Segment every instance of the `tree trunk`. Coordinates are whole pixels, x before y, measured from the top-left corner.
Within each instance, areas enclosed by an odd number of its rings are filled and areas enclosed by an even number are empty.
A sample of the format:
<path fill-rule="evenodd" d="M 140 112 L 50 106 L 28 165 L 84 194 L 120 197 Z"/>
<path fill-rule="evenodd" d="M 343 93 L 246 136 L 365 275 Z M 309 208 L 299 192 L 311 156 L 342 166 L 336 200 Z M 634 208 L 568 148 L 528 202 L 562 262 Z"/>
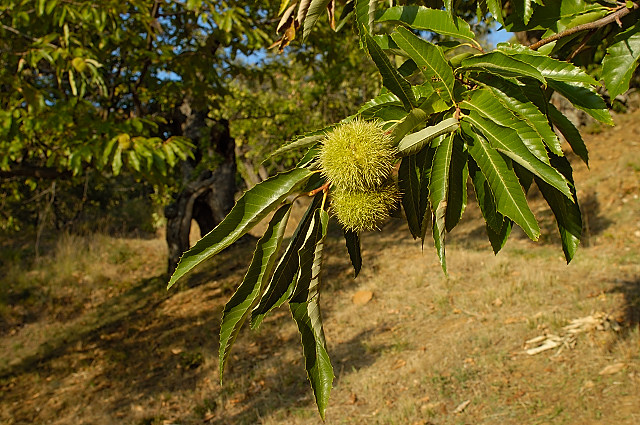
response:
<path fill-rule="evenodd" d="M 208 127 L 206 121 L 206 112 L 193 110 L 189 100 L 185 100 L 179 111 L 185 116 L 181 126 L 183 135 L 190 138 L 196 146 L 193 160 L 186 161 L 183 165 L 183 177 L 184 189 L 177 195 L 176 200 L 165 208 L 165 217 L 167 218 L 166 237 L 169 252 L 168 265 L 168 274 L 173 273 L 182 254 L 190 248 L 189 234 L 192 220 L 196 220 L 202 237 L 220 223 L 233 206 L 236 189 L 235 143 L 230 134 L 228 120 L 220 120 Z M 197 165 L 206 157 L 215 156 L 223 160 L 214 171 L 204 170 L 194 177 Z"/>

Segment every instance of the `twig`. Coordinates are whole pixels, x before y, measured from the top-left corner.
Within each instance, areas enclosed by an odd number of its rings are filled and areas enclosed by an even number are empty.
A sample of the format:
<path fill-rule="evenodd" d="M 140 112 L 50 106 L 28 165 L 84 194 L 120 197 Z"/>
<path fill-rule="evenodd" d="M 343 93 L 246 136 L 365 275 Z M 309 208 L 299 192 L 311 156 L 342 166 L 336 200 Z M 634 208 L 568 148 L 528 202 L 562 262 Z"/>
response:
<path fill-rule="evenodd" d="M 7 31 L 11 32 L 24 38 L 32 42 L 36 42 L 40 40 L 36 38 L 35 38 L 16 29 L 10 26 L 3 24 L 0 26 Z M 59 47 L 51 43 L 44 43 L 48 46 L 54 48 Z"/>
<path fill-rule="evenodd" d="M 593 31 L 588 32 L 586 36 L 585 36 L 580 44 L 571 54 L 567 59 L 568 62 L 571 62 L 575 57 L 579 53 L 583 50 L 586 45 L 595 32 L 595 31 L 591 30 Z"/>
<path fill-rule="evenodd" d="M 322 191 L 326 193 L 328 191 L 330 184 L 330 182 L 328 182 L 326 183 L 320 187 L 309 192 L 306 194 L 310 197 L 314 196 L 318 193 Z"/>
<path fill-rule="evenodd" d="M 547 44 L 562 38 L 576 33 L 581 31 L 597 29 L 607 25 L 613 22 L 617 22 L 620 26 L 621 22 L 620 19 L 629 14 L 632 10 L 636 10 L 640 6 L 636 3 L 633 3 L 633 8 L 627 8 L 626 5 L 618 7 L 616 11 L 598 20 L 573 27 L 532 44 L 529 49 L 535 50 Z"/>

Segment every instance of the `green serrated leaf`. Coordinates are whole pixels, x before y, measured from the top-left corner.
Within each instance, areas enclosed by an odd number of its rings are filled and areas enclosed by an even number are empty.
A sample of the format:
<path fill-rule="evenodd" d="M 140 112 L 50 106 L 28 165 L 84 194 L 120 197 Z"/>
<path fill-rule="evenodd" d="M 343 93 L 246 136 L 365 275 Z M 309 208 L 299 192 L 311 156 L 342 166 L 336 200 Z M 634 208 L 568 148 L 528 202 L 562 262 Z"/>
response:
<path fill-rule="evenodd" d="M 414 108 L 399 122 L 394 126 L 391 134 L 391 138 L 394 143 L 398 143 L 405 135 L 413 130 L 418 126 L 426 121 L 428 117 L 427 112 L 422 109 L 418 108 Z"/>
<path fill-rule="evenodd" d="M 369 117 L 374 115 L 378 111 L 386 107 L 391 105 L 396 106 L 401 106 L 402 104 L 397 96 L 392 93 L 385 92 L 368 101 L 359 109 L 358 114 L 364 117 Z"/>
<path fill-rule="evenodd" d="M 535 155 L 542 162 L 549 164 L 549 160 L 544 143 L 537 131 L 526 122 L 506 108 L 491 91 L 484 89 L 478 89 L 473 91 L 470 99 L 460 103 L 460 108 L 473 110 L 488 119 L 501 126 L 513 129 L 529 151 Z"/>
<path fill-rule="evenodd" d="M 373 20 L 374 22 L 376 3 L 377 5 L 377 0 L 355 0 L 355 4 L 356 22 L 362 39 L 367 34 L 372 34 Z"/>
<path fill-rule="evenodd" d="M 475 56 L 465 59 L 461 63 L 461 67 L 457 68 L 456 73 L 473 70 L 482 71 L 489 73 L 503 76 L 520 78 L 525 77 L 530 77 L 546 85 L 546 80 L 539 70 L 532 66 L 524 62 L 506 55 L 498 50 L 490 53 Z"/>
<path fill-rule="evenodd" d="M 233 243 L 251 229 L 269 213 L 284 201 L 286 197 L 295 192 L 310 178 L 313 172 L 309 170 L 297 168 L 288 172 L 280 174 L 261 183 L 244 193 L 220 224 L 196 243 L 190 250 L 183 254 L 168 284 L 168 289 L 180 278 L 198 264 L 216 254 Z"/>
<path fill-rule="evenodd" d="M 469 24 L 461 18 L 457 17 L 453 20 L 450 13 L 444 10 L 430 9 L 423 6 L 396 6 L 386 9 L 377 19 L 378 22 L 393 22 L 402 23 L 416 30 L 428 30 L 442 35 L 465 39 L 471 41 L 475 44 L 475 35 L 471 30 Z"/>
<path fill-rule="evenodd" d="M 500 78 L 487 78 L 483 85 L 492 91 L 497 98 L 523 121 L 536 131 L 542 139 L 547 147 L 555 154 L 559 156 L 563 155 L 562 148 L 557 136 L 550 126 L 547 118 L 525 94 L 523 90 L 517 85 Z"/>
<path fill-rule="evenodd" d="M 337 21 L 335 31 L 340 32 L 341 30 L 348 21 L 350 21 L 351 16 L 354 14 L 355 6 L 355 0 L 348 0 L 345 5 Z"/>
<path fill-rule="evenodd" d="M 503 216 L 497 209 L 496 203 L 488 183 L 475 162 L 472 159 L 469 166 L 470 174 L 476 195 L 476 198 L 482 214 L 485 220 L 486 224 L 485 228 L 494 253 L 497 254 L 504 246 L 512 229 L 513 221 L 507 217 Z"/>
<path fill-rule="evenodd" d="M 487 225 L 496 231 L 499 231 L 502 226 L 503 220 L 503 215 L 497 211 L 497 207 L 492 193 L 488 183 L 483 173 L 482 173 L 473 159 L 469 159 L 469 172 L 471 180 L 473 184 L 477 202 Z"/>
<path fill-rule="evenodd" d="M 446 201 L 444 201 L 434 210 L 437 211 L 433 214 L 432 235 L 437 254 L 444 274 L 447 275 L 446 255 L 445 238 L 445 223 L 446 205 Z"/>
<path fill-rule="evenodd" d="M 504 26 L 504 21 L 502 15 L 502 1 L 500 0 L 487 0 L 487 6 L 494 19 Z"/>
<path fill-rule="evenodd" d="M 116 177 L 120 172 L 123 164 L 122 157 L 122 153 L 123 151 L 121 143 L 120 145 L 119 143 L 115 151 L 112 163 L 112 169 L 113 173 Z"/>
<path fill-rule="evenodd" d="M 387 89 L 398 97 L 407 111 L 411 110 L 415 106 L 416 100 L 410 84 L 392 65 L 384 52 L 377 44 L 370 35 L 366 34 L 364 37 L 367 48 L 383 79 L 383 84 Z"/>
<path fill-rule="evenodd" d="M 549 81 L 549 86 L 570 101 L 575 107 L 584 111 L 600 122 L 611 125 L 614 124 L 606 104 L 600 95 L 595 92 L 591 87 L 582 84 L 557 81 Z"/>
<path fill-rule="evenodd" d="M 402 27 L 398 27 L 391 36 L 398 45 L 422 69 L 423 73 L 430 83 L 441 95 L 444 100 L 451 104 L 454 100 L 453 92 L 454 84 L 454 78 L 453 71 L 449 64 L 445 59 L 442 51 L 436 46 L 416 36 L 410 31 Z"/>
<path fill-rule="evenodd" d="M 292 314 L 301 335 L 305 362 L 305 368 L 315 396 L 316 402 L 320 415 L 324 419 L 334 376 L 333 371 L 326 347 L 321 315 L 319 305 L 319 292 L 322 258 L 323 243 L 327 228 L 328 216 L 326 211 L 319 209 L 314 215 L 314 222 L 318 223 L 317 229 L 315 233 L 311 273 L 311 279 L 305 287 L 297 288 L 289 303 Z"/>
<path fill-rule="evenodd" d="M 555 217 L 561 238 L 563 250 L 567 264 L 571 261 L 577 250 L 582 234 L 582 225 L 581 212 L 577 200 L 575 189 L 572 184 L 573 202 L 565 197 L 554 188 L 538 178 L 536 178 L 536 183 L 546 201 L 549 205 Z M 562 170 L 566 178 L 573 183 L 571 166 L 567 159 L 563 157 L 553 157 L 552 162 L 556 168 Z"/>
<path fill-rule="evenodd" d="M 525 25 L 528 25 L 530 19 L 533 14 L 533 0 L 518 0 L 513 2 L 515 8 L 517 13 L 521 16 Z"/>
<path fill-rule="evenodd" d="M 336 126 L 330 126 L 320 130 L 309 133 L 307 135 L 297 138 L 289 143 L 279 148 L 275 151 L 271 153 L 267 159 L 277 156 L 289 151 L 298 149 L 309 148 L 313 146 L 325 137 L 327 132 L 332 130 Z"/>
<path fill-rule="evenodd" d="M 588 151 L 580 132 L 569 119 L 550 103 L 548 111 L 550 119 L 562 134 L 571 147 L 574 153 L 588 165 Z"/>
<path fill-rule="evenodd" d="M 562 81 L 592 85 L 598 85 L 597 81 L 583 70 L 569 62 L 562 61 L 552 58 L 537 51 L 532 50 L 527 47 L 520 45 L 513 45 L 501 44 L 499 50 L 512 57 L 535 67 L 547 80 Z"/>
<path fill-rule="evenodd" d="M 504 218 L 501 228 L 497 231 L 490 227 L 491 226 L 486 226 L 486 231 L 493 250 L 494 254 L 498 254 L 498 253 L 504 246 L 511 232 L 513 224 L 513 221 L 506 217 Z"/>
<path fill-rule="evenodd" d="M 464 142 L 457 133 L 454 137 L 449 174 L 447 206 L 445 217 L 445 226 L 448 233 L 457 225 L 463 214 L 467 204 L 467 181 L 469 176 L 468 165 L 468 155 L 464 147 Z"/>
<path fill-rule="evenodd" d="M 402 194 L 402 203 L 410 230 L 414 239 L 419 237 L 424 238 L 423 220 L 426 215 L 430 217 L 430 213 L 428 210 L 428 184 L 430 176 L 432 162 L 435 149 L 425 148 L 416 154 L 405 156 L 401 161 L 398 174 L 398 182 L 400 190 Z"/>
<path fill-rule="evenodd" d="M 453 22 L 456 23 L 456 15 L 454 7 L 454 0 L 444 0 L 444 7 L 446 11 L 448 11 Z"/>
<path fill-rule="evenodd" d="M 348 230 L 344 230 L 344 235 L 347 248 L 348 252 L 352 265 L 354 269 L 355 277 L 357 277 L 361 269 L 362 265 L 362 261 L 360 243 L 360 239 L 358 233 Z"/>
<path fill-rule="evenodd" d="M 315 273 L 320 271 L 315 269 L 315 262 L 317 259 L 317 249 L 322 247 L 322 241 L 326 232 L 326 224 L 321 219 L 322 217 L 321 210 L 317 209 L 314 214 L 313 219 L 298 251 L 298 268 L 295 285 L 289 299 L 292 300 L 299 299 L 302 293 L 306 293 L 311 283 L 315 277 Z"/>
<path fill-rule="evenodd" d="M 429 185 L 429 199 L 433 214 L 434 214 L 433 233 L 434 240 L 443 271 L 446 273 L 445 245 L 445 232 L 446 228 L 445 221 L 449 191 L 449 177 L 451 165 L 454 140 L 454 134 L 444 137 L 442 142 L 436 149 L 431 169 L 431 173 Z"/>
<path fill-rule="evenodd" d="M 251 326 L 253 329 L 258 328 L 266 315 L 274 309 L 280 306 L 289 298 L 293 291 L 299 266 L 299 262 L 298 251 L 301 247 L 311 225 L 315 212 L 321 205 L 323 194 L 319 193 L 313 199 L 299 223 L 290 240 L 289 244 L 278 263 L 271 279 L 258 304 L 252 311 Z"/>
<path fill-rule="evenodd" d="M 327 6 L 331 0 L 312 0 L 307 11 L 306 16 L 304 20 L 303 31 L 303 42 L 307 38 L 315 24 L 320 16 L 325 10 Z"/>
<path fill-rule="evenodd" d="M 468 145 L 468 151 L 486 179 L 494 197 L 497 211 L 510 218 L 523 229 L 532 240 L 537 240 L 540 234 L 540 230 L 537 222 L 527 203 L 523 190 L 513 170 L 508 163 L 483 137 L 476 134 L 465 122 L 462 127 L 464 135 L 472 141 Z"/>
<path fill-rule="evenodd" d="M 628 90 L 631 78 L 636 70 L 640 56 L 640 22 L 636 22 L 632 27 L 617 35 L 609 48 L 603 60 L 602 74 L 608 91 L 612 99 Z"/>
<path fill-rule="evenodd" d="M 415 133 L 410 134 L 404 137 L 398 144 L 398 156 L 404 156 L 413 154 L 419 151 L 428 143 L 437 137 L 455 131 L 459 126 L 458 120 L 452 117 L 444 120 L 436 125 L 428 127 Z"/>
<path fill-rule="evenodd" d="M 267 280 L 271 274 L 290 214 L 292 204 L 286 204 L 278 209 L 271 220 L 265 233 L 258 241 L 252 260 L 243 280 L 224 308 L 220 332 L 219 361 L 219 369 L 220 381 L 222 382 L 225 363 L 234 342 L 250 311 L 257 303 Z"/>
<path fill-rule="evenodd" d="M 566 179 L 555 169 L 549 165 L 541 161 L 530 152 L 514 130 L 500 126 L 482 117 L 476 111 L 471 111 L 469 115 L 463 118 L 471 124 L 485 136 L 492 146 L 511 158 L 513 160 L 561 191 L 567 198 L 571 199 L 571 193 L 567 185 Z M 518 225 L 518 221 L 514 219 Z"/>

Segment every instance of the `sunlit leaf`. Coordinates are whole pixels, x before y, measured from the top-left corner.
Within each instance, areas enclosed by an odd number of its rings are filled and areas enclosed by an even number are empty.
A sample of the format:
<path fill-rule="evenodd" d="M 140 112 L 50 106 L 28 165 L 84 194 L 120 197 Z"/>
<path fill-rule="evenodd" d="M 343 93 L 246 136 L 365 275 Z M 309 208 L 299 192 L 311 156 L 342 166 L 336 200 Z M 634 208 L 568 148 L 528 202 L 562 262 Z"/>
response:
<path fill-rule="evenodd" d="M 271 220 L 265 233 L 258 241 L 252 260 L 243 280 L 233 295 L 225 305 L 221 324 L 219 354 L 219 372 L 221 383 L 223 375 L 225 363 L 231 348 L 244 322 L 252 309 L 257 303 L 268 278 L 271 274 L 291 210 L 292 204 L 287 204 L 278 209 Z"/>
<path fill-rule="evenodd" d="M 535 130 L 548 148 L 555 154 L 559 156 L 563 155 L 562 148 L 557 136 L 550 126 L 547 118 L 525 94 L 521 87 L 516 85 L 501 78 L 487 78 L 478 80 L 486 87 L 493 92 L 496 97 L 507 107 L 513 112 L 517 114 L 518 118 L 526 123 Z"/>
<path fill-rule="evenodd" d="M 526 121 L 521 119 L 504 106 L 492 92 L 484 89 L 474 90 L 470 99 L 460 103 L 460 107 L 470 109 L 501 126 L 513 129 L 529 151 L 535 155 L 542 162 L 549 164 L 549 160 L 545 146 L 541 137 Z"/>
<path fill-rule="evenodd" d="M 497 211 L 510 218 L 523 229 L 532 240 L 537 240 L 540 234 L 540 230 L 537 222 L 527 203 L 523 190 L 515 174 L 507 161 L 483 137 L 479 136 L 465 124 L 463 130 L 466 137 L 472 142 L 468 144 L 468 150 L 487 181 L 494 197 Z"/>
<path fill-rule="evenodd" d="M 328 5 L 331 0 L 311 0 L 306 16 L 304 20 L 303 31 L 303 41 L 307 38 L 317 21 L 320 16 L 324 12 Z"/>
<path fill-rule="evenodd" d="M 448 233 L 457 225 L 463 214 L 467 204 L 467 182 L 469 174 L 468 169 L 468 155 L 464 147 L 464 141 L 456 134 L 453 141 L 452 154 L 449 175 L 447 206 L 445 217 L 445 226 Z"/>
<path fill-rule="evenodd" d="M 640 56 L 640 22 L 636 22 L 634 26 L 619 34 L 615 38 L 613 43 L 608 49 L 603 61 L 602 74 L 608 91 L 612 99 L 628 90 L 630 81 L 637 67 Z"/>
<path fill-rule="evenodd" d="M 583 70 L 569 62 L 557 60 L 522 45 L 511 45 L 501 44 L 498 49 L 514 58 L 533 66 L 548 80 L 572 82 L 575 83 L 582 83 L 592 85 L 598 85 L 597 81 Z"/>
<path fill-rule="evenodd" d="M 545 77 L 534 67 L 520 60 L 511 57 L 499 51 L 495 51 L 490 53 L 475 56 L 465 59 L 461 63 L 461 67 L 456 69 L 456 73 L 472 70 L 477 70 L 504 76 L 507 77 L 529 77 L 539 81 L 546 85 Z"/>
<path fill-rule="evenodd" d="M 557 81 L 549 81 L 549 86 L 559 93 L 572 103 L 577 108 L 581 109 L 597 120 L 606 124 L 612 125 L 614 124 L 608 109 L 602 97 L 595 92 L 590 86 L 578 83 L 572 83 Z"/>
<path fill-rule="evenodd" d="M 514 130 L 510 128 L 499 126 L 492 121 L 484 118 L 474 111 L 471 111 L 469 115 L 462 118 L 471 123 L 479 132 L 483 134 L 493 147 L 497 149 L 512 159 L 562 192 L 567 198 L 571 199 L 572 197 L 565 178 L 555 169 L 549 165 L 541 161 L 530 152 Z M 518 221 L 514 219 L 518 225 Z"/>
<path fill-rule="evenodd" d="M 469 163 L 470 176 L 474 187 L 478 204 L 486 223 L 485 229 L 495 255 L 504 247 L 512 228 L 513 221 L 507 217 L 498 212 L 494 197 L 487 181 L 475 162 L 472 159 Z"/>
<path fill-rule="evenodd" d="M 446 60 L 440 48 L 416 36 L 410 31 L 402 27 L 398 27 L 392 35 L 393 40 L 397 43 L 400 48 L 408 54 L 423 71 L 426 77 L 438 92 L 439 91 L 445 101 L 452 102 L 454 98 L 453 94 L 454 80 L 453 71 Z"/>
<path fill-rule="evenodd" d="M 291 171 L 280 174 L 261 183 L 244 193 L 223 221 L 194 245 L 190 250 L 183 254 L 168 284 L 169 289 L 180 278 L 198 264 L 223 250 L 242 236 L 252 228 L 270 212 L 282 203 L 289 195 L 293 193 L 305 183 L 314 172 L 305 169 L 297 168 Z"/>
<path fill-rule="evenodd" d="M 319 193 L 313 199 L 299 223 L 290 240 L 289 244 L 278 263 L 272 277 L 259 302 L 252 312 L 251 323 L 251 328 L 257 328 L 269 312 L 280 306 L 289 298 L 293 291 L 299 266 L 298 250 L 301 248 L 312 222 L 315 212 L 320 206 L 323 194 Z"/>
<path fill-rule="evenodd" d="M 327 228 L 328 218 L 327 212 L 319 208 L 314 215 L 314 222 L 318 224 L 311 226 L 315 235 L 308 239 L 314 241 L 310 281 L 303 287 L 297 288 L 289 303 L 292 314 L 301 336 L 305 361 L 305 368 L 315 396 L 317 406 L 321 416 L 324 419 L 334 376 L 333 369 L 327 352 L 319 304 L 320 271 L 322 260 L 323 243 Z"/>
<path fill-rule="evenodd" d="M 405 136 L 398 144 L 398 156 L 404 156 L 409 155 L 419 151 L 428 143 L 437 137 L 444 134 L 450 133 L 456 130 L 459 126 L 458 120 L 452 117 L 444 120 L 438 124 L 426 128 L 417 132 Z"/>
<path fill-rule="evenodd" d="M 451 165 L 454 140 L 454 133 L 443 137 L 442 141 L 436 149 L 431 169 L 431 173 L 429 187 L 429 199 L 433 214 L 434 214 L 433 231 L 434 240 L 443 271 L 446 273 L 445 244 L 445 217 L 447 206 L 449 190 L 449 176 Z"/>
<path fill-rule="evenodd" d="M 442 35 L 465 39 L 475 42 L 475 36 L 467 22 L 460 18 L 453 20 L 450 13 L 444 10 L 430 9 L 423 6 L 396 6 L 386 9 L 377 19 L 378 22 L 395 22 L 405 24 L 414 29 L 419 30 L 428 30 Z"/>
<path fill-rule="evenodd" d="M 365 42 L 368 50 L 382 77 L 384 86 L 399 98 L 407 111 L 412 109 L 416 102 L 414 94 L 409 83 L 397 70 L 390 62 L 383 50 L 377 44 L 370 35 L 365 34 Z"/>

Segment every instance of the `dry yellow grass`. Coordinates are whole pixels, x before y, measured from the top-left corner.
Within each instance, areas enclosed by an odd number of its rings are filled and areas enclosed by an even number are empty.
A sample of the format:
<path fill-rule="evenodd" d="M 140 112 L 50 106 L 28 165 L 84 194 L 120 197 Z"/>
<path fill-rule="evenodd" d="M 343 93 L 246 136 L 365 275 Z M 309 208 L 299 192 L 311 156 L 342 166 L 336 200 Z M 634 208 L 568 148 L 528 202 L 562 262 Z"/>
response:
<path fill-rule="evenodd" d="M 493 257 L 475 206 L 470 205 L 463 222 L 448 238 L 449 277 L 443 275 L 432 247 L 423 252 L 400 221 L 390 221 L 382 232 L 363 235 L 364 268 L 354 281 L 340 232 L 335 225 L 329 231 L 322 297 L 327 339 L 337 377 L 327 413 L 327 424 L 640 424 L 640 189 L 640 112 L 618 117 L 619 127 L 586 138 L 592 159 L 590 171 L 572 159 L 589 230 L 587 241 L 569 266 L 564 264 L 553 221 L 534 192 L 530 196 L 544 232 L 541 243 L 532 243 L 516 231 L 501 254 Z M 242 277 L 254 247 L 248 242 L 231 248 L 189 276 L 176 291 L 165 292 L 163 241 L 117 240 L 104 237 L 95 247 L 89 242 L 82 250 L 90 260 L 63 269 L 64 257 L 78 258 L 78 251 L 71 250 L 35 272 L 57 277 L 56 288 L 43 295 L 53 306 L 30 323 L 4 327 L 0 347 L 0 423 L 7 424 L 320 424 L 303 366 L 299 338 L 288 311 L 283 308 L 265 321 L 258 333 L 243 329 L 231 354 L 224 387 L 218 385 L 217 342 L 222 307 Z M 572 320 L 605 313 L 608 326 L 584 330 L 564 345 L 533 355 L 526 354 L 525 341 L 544 335 L 566 336 Z M 364 305 L 351 302 L 355 292 L 364 290 L 373 292 L 373 299 Z M 94 277 L 94 282 L 64 281 L 78 273 Z M 65 316 L 75 299 L 82 300 L 82 307 Z M 67 302 L 49 295 L 64 291 Z"/>

